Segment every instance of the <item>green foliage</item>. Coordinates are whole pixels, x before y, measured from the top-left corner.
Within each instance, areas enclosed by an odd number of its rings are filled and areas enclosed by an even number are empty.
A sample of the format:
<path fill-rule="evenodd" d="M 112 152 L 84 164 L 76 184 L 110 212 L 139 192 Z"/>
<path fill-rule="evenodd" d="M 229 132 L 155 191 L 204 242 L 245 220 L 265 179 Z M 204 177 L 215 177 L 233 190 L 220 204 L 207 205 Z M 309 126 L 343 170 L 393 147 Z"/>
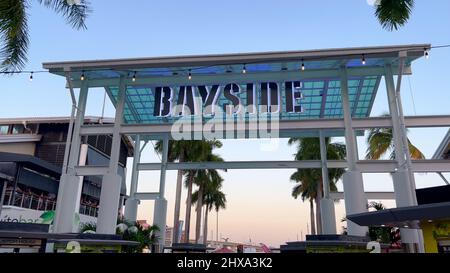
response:
<path fill-rule="evenodd" d="M 290 180 L 297 183 L 292 190 L 292 196 L 296 198 L 300 197 L 304 200 L 309 198 L 316 199 L 319 185 L 322 187 L 322 174 L 321 169 L 299 169 L 291 175 Z M 297 151 L 295 155 L 295 160 L 320 160 L 320 143 L 319 138 L 290 138 L 288 143 L 291 145 L 297 145 Z M 346 152 L 344 144 L 331 142 L 331 138 L 325 138 L 325 143 L 327 147 L 327 160 L 336 160 L 345 159 Z M 336 183 L 342 176 L 345 170 L 341 168 L 328 169 L 329 173 L 330 191 L 337 191 Z"/>
<path fill-rule="evenodd" d="M 29 45 L 29 33 L 28 20 L 29 16 L 28 12 L 30 7 L 31 0 L 0 0 L 0 70 L 6 72 L 18 71 L 24 67 L 27 60 L 27 53 Z M 85 21 L 90 11 L 89 4 L 86 0 L 81 0 L 81 5 L 69 5 L 66 0 L 37 0 L 37 2 L 53 10 L 57 13 L 62 15 L 71 26 L 76 29 L 86 29 Z"/>
<path fill-rule="evenodd" d="M 136 246 L 122 246 L 122 252 L 129 253 L 142 253 L 143 250 L 147 248 L 150 249 L 152 245 L 156 244 L 159 239 L 156 235 L 156 232 L 160 230 L 157 226 L 153 225 L 147 228 L 145 228 L 137 222 L 131 222 L 123 220 L 118 220 L 118 224 L 125 224 L 128 228 L 122 232 L 118 227 L 116 230 L 116 234 L 121 235 L 123 240 L 134 241 L 140 243 Z M 92 222 L 88 223 L 81 224 L 81 232 L 83 233 L 87 231 L 96 231 L 96 224 Z"/>
<path fill-rule="evenodd" d="M 384 243 L 390 243 L 391 239 L 391 227 L 369 227 L 369 237 L 370 237 L 372 241 L 376 241 Z M 368 208 L 372 208 L 376 210 L 377 211 L 384 210 L 385 206 L 380 202 L 371 202 L 368 204 Z"/>
<path fill-rule="evenodd" d="M 400 27 L 405 25 L 408 21 L 411 13 L 414 6 L 414 0 L 381 0 L 379 5 L 377 5 L 375 11 L 375 15 L 378 19 L 383 28 L 390 31 L 396 30 Z"/>
<path fill-rule="evenodd" d="M 390 151 L 390 159 L 394 160 L 395 156 L 393 132 L 392 128 L 373 128 L 370 129 L 366 140 L 368 145 L 366 152 L 366 159 L 380 159 L 384 155 Z M 411 159 L 425 159 L 425 157 L 421 151 L 417 147 L 413 145 L 408 138 L 408 146 L 410 153 Z M 381 116 L 388 116 L 388 114 L 385 114 Z"/>

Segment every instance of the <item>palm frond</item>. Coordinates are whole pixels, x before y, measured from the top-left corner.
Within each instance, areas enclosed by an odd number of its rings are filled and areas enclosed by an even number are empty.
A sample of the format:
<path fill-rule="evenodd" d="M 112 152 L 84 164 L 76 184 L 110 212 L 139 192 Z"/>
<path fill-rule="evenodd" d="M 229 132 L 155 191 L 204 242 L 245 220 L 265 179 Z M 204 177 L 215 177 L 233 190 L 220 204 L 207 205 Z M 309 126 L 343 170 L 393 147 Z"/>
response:
<path fill-rule="evenodd" d="M 21 70 L 27 61 L 27 52 L 29 43 L 27 13 L 28 6 L 27 1 L 19 0 L 2 0 L 0 3 L 0 37 L 2 41 L 2 45 L 0 51 L 1 64 L 0 65 L 0 70 L 4 72 L 11 72 Z"/>
<path fill-rule="evenodd" d="M 414 0 L 381 0 L 380 4 L 376 6 L 375 15 L 378 19 L 383 28 L 390 31 L 396 30 L 400 27 L 405 25 L 409 19 L 411 13 L 414 6 Z"/>
<path fill-rule="evenodd" d="M 367 139 L 368 146 L 366 152 L 366 159 L 380 159 L 387 151 L 393 147 L 393 137 L 391 128 L 374 128 L 369 130 L 369 133 Z"/>
<path fill-rule="evenodd" d="M 86 29 L 86 20 L 88 15 L 91 11 L 89 2 L 85 0 L 80 0 L 80 4 L 69 5 L 66 0 L 38 0 L 38 2 L 60 14 L 66 19 L 66 22 L 76 29 Z"/>
<path fill-rule="evenodd" d="M 414 146 L 408 138 L 408 145 L 410 153 L 410 157 L 413 159 L 417 160 L 421 159 L 425 159 L 425 157 L 423 153 L 415 146 L 415 144 Z"/>

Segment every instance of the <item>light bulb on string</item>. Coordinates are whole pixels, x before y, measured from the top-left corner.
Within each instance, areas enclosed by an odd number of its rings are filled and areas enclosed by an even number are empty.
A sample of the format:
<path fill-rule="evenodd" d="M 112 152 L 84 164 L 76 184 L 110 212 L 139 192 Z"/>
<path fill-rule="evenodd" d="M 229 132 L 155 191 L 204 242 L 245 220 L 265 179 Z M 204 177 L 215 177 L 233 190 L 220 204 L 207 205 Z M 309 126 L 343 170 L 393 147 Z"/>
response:
<path fill-rule="evenodd" d="M 188 76 L 188 80 L 191 80 L 192 78 L 191 70 L 189 70 Z"/>
<path fill-rule="evenodd" d="M 365 55 L 363 53 L 362 56 L 361 61 L 362 65 L 365 65 L 366 63 Z"/>
<path fill-rule="evenodd" d="M 425 48 L 424 51 L 424 55 L 426 59 L 429 59 L 429 53 L 428 49 Z"/>
<path fill-rule="evenodd" d="M 301 70 L 304 71 L 305 70 L 305 66 L 304 61 L 302 58 Z"/>
<path fill-rule="evenodd" d="M 83 70 L 82 73 L 80 77 L 80 80 L 83 81 L 85 80 L 85 75 Z"/>
<path fill-rule="evenodd" d="M 135 71 L 132 77 L 132 81 L 135 82 L 136 80 L 136 71 Z"/>
<path fill-rule="evenodd" d="M 246 72 L 246 66 L 244 63 L 242 71 L 243 74 L 246 74 L 247 70 Z"/>
<path fill-rule="evenodd" d="M 29 80 L 32 81 L 33 81 L 33 72 L 30 72 Z"/>

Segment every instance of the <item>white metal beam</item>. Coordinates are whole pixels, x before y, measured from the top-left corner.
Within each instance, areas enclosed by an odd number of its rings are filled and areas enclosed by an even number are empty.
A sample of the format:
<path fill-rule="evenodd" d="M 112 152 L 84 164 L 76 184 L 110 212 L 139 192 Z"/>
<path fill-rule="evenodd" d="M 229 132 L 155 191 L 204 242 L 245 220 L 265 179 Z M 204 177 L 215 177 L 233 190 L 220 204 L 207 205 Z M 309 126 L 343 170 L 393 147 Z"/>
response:
<path fill-rule="evenodd" d="M 191 80 L 188 79 L 186 75 L 142 77 L 138 77 L 133 82 L 131 78 L 126 80 L 127 86 L 140 86 L 144 85 L 151 86 L 157 86 L 206 85 L 234 82 L 232 83 L 265 82 L 271 81 L 276 82 L 290 81 L 309 78 L 332 78 L 339 77 L 339 70 L 335 69 L 317 70 L 309 69 L 300 73 L 296 71 L 259 72 L 235 73 L 230 73 L 206 75 L 205 74 L 197 75 L 194 74 Z M 356 67 L 354 68 L 348 68 L 348 73 L 349 77 L 383 75 L 384 71 L 384 67 Z M 117 86 L 117 78 L 104 78 L 102 79 L 90 79 L 89 83 L 89 87 L 93 88 L 98 87 L 110 87 Z M 79 80 L 73 80 L 73 87 L 78 88 L 83 82 Z"/>
<path fill-rule="evenodd" d="M 154 200 L 158 199 L 160 195 L 159 192 L 138 192 L 134 194 L 134 197 L 139 200 Z"/>
<path fill-rule="evenodd" d="M 315 168 L 320 169 L 322 165 L 321 160 L 311 160 L 309 161 L 236 161 L 214 162 L 201 162 L 167 163 L 167 170 L 178 170 L 207 169 L 300 169 Z M 364 173 L 386 173 L 395 172 L 397 168 L 397 163 L 393 160 L 357 160 L 357 167 Z M 413 172 L 423 173 L 426 172 L 450 172 L 450 160 L 412 160 L 412 168 Z M 108 170 L 108 166 L 76 166 L 75 171 L 78 176 L 98 176 L 106 174 Z M 141 163 L 137 166 L 139 171 L 152 171 L 161 169 L 161 163 Z M 347 168 L 348 166 L 345 160 L 330 160 L 326 163 L 328 168 Z"/>
<path fill-rule="evenodd" d="M 395 200 L 395 193 L 393 192 L 365 192 L 365 195 L 368 200 Z M 330 192 L 330 198 L 334 200 L 340 200 L 344 199 L 344 192 Z"/>
<path fill-rule="evenodd" d="M 281 121 L 279 127 L 280 133 L 292 131 L 307 131 L 324 129 L 333 130 L 344 130 L 344 123 L 343 119 L 320 119 L 317 120 Z M 435 116 L 413 116 L 405 117 L 405 123 L 406 127 L 411 128 L 442 127 L 450 127 L 450 115 L 437 115 Z M 170 124 L 157 125 L 151 124 L 123 124 L 120 130 L 121 134 L 147 134 L 161 137 L 163 134 L 171 131 L 172 125 Z M 370 117 L 368 118 L 360 118 L 352 120 L 352 125 L 354 129 L 383 128 L 392 127 L 392 122 L 391 117 Z M 109 134 L 113 134 L 113 125 L 85 125 L 81 127 L 80 135 L 88 135 Z M 248 129 L 248 125 L 244 128 Z M 240 128 L 238 125 L 236 128 Z M 197 129 L 195 126 L 193 129 Z"/>

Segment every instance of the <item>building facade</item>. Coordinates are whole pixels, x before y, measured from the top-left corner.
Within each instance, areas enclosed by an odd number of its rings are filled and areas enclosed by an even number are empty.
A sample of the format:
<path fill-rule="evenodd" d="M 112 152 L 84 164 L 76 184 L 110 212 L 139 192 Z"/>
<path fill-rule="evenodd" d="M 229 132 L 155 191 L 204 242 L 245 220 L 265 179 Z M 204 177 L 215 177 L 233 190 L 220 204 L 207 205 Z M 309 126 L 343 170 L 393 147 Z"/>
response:
<path fill-rule="evenodd" d="M 67 139 L 70 118 L 66 117 L 59 118 L 22 118 L 0 119 L 0 174 L 10 179 L 3 179 L 2 204 L 3 204 L 0 221 L 13 222 L 36 222 L 49 221 L 53 219 L 43 219 L 44 212 L 55 210 Z M 80 221 L 95 221 L 98 214 L 98 208 L 101 189 L 101 179 L 95 176 L 87 176 L 83 178 L 79 209 Z M 86 147 L 83 160 L 87 164 L 102 166 L 108 165 L 112 142 L 110 135 L 91 135 L 83 138 L 82 143 Z M 120 155 L 118 163 L 118 173 L 122 177 L 121 196 L 121 202 L 118 206 L 119 212 L 126 194 L 126 187 L 125 182 L 127 157 L 132 156 L 133 146 L 125 137 L 120 143 Z M 111 124 L 113 120 L 94 117 L 86 117 L 85 122 L 89 124 Z M 48 217 L 53 217 L 53 213 L 47 213 Z"/>

